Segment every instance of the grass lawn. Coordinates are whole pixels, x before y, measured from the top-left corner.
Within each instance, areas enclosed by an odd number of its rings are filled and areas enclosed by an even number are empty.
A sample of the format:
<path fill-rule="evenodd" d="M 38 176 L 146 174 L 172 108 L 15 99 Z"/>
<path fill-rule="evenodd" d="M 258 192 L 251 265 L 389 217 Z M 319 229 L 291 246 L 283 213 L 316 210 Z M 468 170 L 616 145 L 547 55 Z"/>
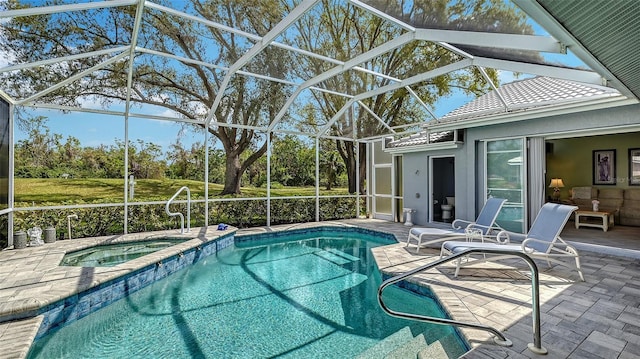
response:
<path fill-rule="evenodd" d="M 113 202 L 118 203 L 123 201 L 124 193 L 124 179 L 64 179 L 60 178 L 46 179 L 31 179 L 15 178 L 15 201 L 17 206 L 36 205 L 43 203 Z M 153 180 L 139 179 L 136 180 L 134 201 L 147 201 L 168 200 L 177 190 L 183 186 L 189 187 L 192 199 L 204 199 L 204 183 L 199 181 L 166 179 L 162 180 Z M 285 187 L 271 190 L 272 197 L 285 196 L 315 196 L 315 187 Z M 266 188 L 243 187 L 241 197 L 266 197 Z M 209 183 L 209 198 L 224 198 L 218 194 L 222 191 L 223 185 Z M 339 188 L 328 191 L 321 187 L 320 195 L 347 195 L 347 188 Z"/>

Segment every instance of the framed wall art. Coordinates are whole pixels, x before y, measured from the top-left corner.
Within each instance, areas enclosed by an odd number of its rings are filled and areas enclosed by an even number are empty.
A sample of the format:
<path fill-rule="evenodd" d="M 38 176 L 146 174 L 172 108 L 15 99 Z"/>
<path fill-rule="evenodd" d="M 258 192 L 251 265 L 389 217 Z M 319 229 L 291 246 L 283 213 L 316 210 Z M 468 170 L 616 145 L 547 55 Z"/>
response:
<path fill-rule="evenodd" d="M 594 150 L 592 163 L 593 165 L 593 185 L 616 185 L 616 173 L 615 169 L 616 157 L 616 149 L 611 149 L 609 150 Z"/>
<path fill-rule="evenodd" d="M 629 179 L 629 185 L 640 186 L 640 148 L 635 148 L 633 149 L 629 149 L 628 159 Z"/>

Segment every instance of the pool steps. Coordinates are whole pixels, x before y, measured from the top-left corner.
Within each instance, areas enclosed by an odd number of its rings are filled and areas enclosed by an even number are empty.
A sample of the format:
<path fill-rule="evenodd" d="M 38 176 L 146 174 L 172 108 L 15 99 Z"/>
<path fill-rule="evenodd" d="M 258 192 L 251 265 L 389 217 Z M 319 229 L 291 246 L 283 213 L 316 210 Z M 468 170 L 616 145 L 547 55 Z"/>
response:
<path fill-rule="evenodd" d="M 415 358 L 417 357 L 417 353 L 426 347 L 427 343 L 425 339 L 424 334 L 420 333 L 408 341 L 385 356 L 385 359 L 398 359 Z M 434 359 L 444 359 L 449 357 L 434 357 Z"/>
<path fill-rule="evenodd" d="M 428 344 L 425 338 L 425 333 L 420 333 L 414 337 L 409 327 L 404 327 L 385 338 L 370 348 L 360 354 L 356 359 L 406 359 L 410 358 L 425 359 L 444 359 L 457 358 L 465 352 L 454 352 L 448 353 L 446 348 L 455 348 L 459 347 L 458 340 L 453 333 L 446 336 L 435 342 Z"/>
<path fill-rule="evenodd" d="M 425 348 L 418 352 L 417 359 L 445 358 L 457 358 L 463 355 L 465 352 L 464 350 L 460 351 L 459 340 L 455 334 L 449 334 L 435 342 L 430 344 Z"/>
<path fill-rule="evenodd" d="M 413 337 L 413 336 L 409 327 L 403 327 L 403 328 L 390 335 L 382 340 L 359 355 L 356 359 L 382 359 L 391 351 L 402 345 L 407 341 Z"/>

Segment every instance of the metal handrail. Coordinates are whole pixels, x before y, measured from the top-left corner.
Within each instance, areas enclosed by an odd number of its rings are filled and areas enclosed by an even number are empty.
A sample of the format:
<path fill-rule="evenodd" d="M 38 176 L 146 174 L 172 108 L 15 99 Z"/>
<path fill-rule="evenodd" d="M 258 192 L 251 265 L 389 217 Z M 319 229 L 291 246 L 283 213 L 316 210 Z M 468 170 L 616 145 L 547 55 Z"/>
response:
<path fill-rule="evenodd" d="M 179 216 L 181 220 L 181 234 L 185 233 L 184 228 L 184 217 L 182 213 L 178 212 L 170 212 L 169 207 L 172 201 L 174 201 L 177 196 L 185 189 L 187 193 L 187 232 L 190 232 L 190 207 L 191 203 L 190 192 L 189 187 L 183 186 L 167 201 L 165 209 L 167 214 L 170 216 Z"/>
<path fill-rule="evenodd" d="M 392 316 L 445 325 L 451 325 L 488 331 L 495 335 L 494 341 L 499 345 L 506 346 L 511 346 L 512 342 L 508 339 L 498 330 L 490 326 L 480 324 L 457 321 L 449 319 L 439 318 L 395 311 L 387 307 L 382 298 L 382 293 L 385 288 L 402 280 L 418 273 L 473 253 L 511 255 L 519 257 L 525 260 L 531 269 L 532 295 L 532 313 L 534 342 L 528 344 L 528 349 L 537 354 L 546 354 L 547 350 L 541 346 L 540 319 L 539 273 L 537 266 L 531 257 L 522 252 L 504 249 L 473 248 L 454 254 L 385 280 L 380 286 L 378 290 L 378 301 L 382 309 L 387 313 Z"/>

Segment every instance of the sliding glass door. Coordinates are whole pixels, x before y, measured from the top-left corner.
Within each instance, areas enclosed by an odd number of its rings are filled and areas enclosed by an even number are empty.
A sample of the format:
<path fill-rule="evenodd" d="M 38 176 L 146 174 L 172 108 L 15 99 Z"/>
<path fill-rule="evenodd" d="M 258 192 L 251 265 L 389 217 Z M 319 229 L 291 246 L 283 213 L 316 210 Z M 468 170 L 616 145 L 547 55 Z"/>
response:
<path fill-rule="evenodd" d="M 508 199 L 497 218 L 497 224 L 506 230 L 522 233 L 526 230 L 526 187 L 525 138 L 509 139 L 487 141 L 485 150 L 486 156 L 485 170 L 486 175 L 485 180 L 487 197 L 495 197 Z"/>

